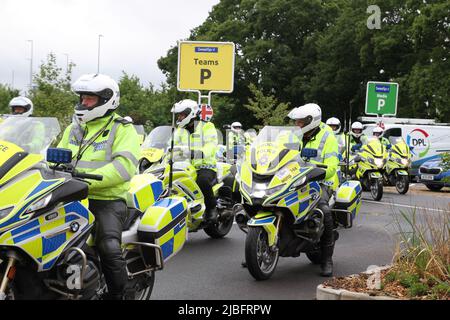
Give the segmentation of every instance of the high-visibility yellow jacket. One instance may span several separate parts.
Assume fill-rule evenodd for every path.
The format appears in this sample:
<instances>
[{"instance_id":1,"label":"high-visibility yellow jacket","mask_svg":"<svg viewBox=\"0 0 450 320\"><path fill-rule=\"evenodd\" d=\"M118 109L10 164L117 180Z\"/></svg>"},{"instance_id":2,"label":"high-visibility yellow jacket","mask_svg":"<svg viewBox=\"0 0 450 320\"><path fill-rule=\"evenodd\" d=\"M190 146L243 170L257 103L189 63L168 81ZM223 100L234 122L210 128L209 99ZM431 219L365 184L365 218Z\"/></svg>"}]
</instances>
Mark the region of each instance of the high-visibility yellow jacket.
<instances>
[{"instance_id":1,"label":"high-visibility yellow jacket","mask_svg":"<svg viewBox=\"0 0 450 320\"><path fill-rule=\"evenodd\" d=\"M192 159L192 164L196 169L200 169L204 168L209 169L216 170L216 152L218 148L218 141L216 128L212 122L199 121L195 123L195 128L193 133L191 135L186 129L177 129L175 134L174 145L189 145L191 151L202 151L203 155L203 158L196 158Z\"/></svg>"},{"instance_id":2,"label":"high-visibility yellow jacket","mask_svg":"<svg viewBox=\"0 0 450 320\"><path fill-rule=\"evenodd\" d=\"M317 157L309 160L313 163L321 163L327 165L326 174L325 178L328 185L334 190L336 190L339 184L339 180L337 174L337 169L339 164L338 153L338 143L336 139L332 130L329 130L326 127L321 125L320 127L320 131L316 134L303 145L303 148L309 148L318 150Z\"/></svg>"},{"instance_id":3,"label":"high-visibility yellow jacket","mask_svg":"<svg viewBox=\"0 0 450 320\"><path fill-rule=\"evenodd\" d=\"M58 147L71 149L73 154L73 163L78 171L91 174L103 175L103 181L89 180L89 198L99 200L113 200L122 199L126 200L126 194L129 187L129 182L136 172L140 151L139 137L132 123L125 120L115 113L114 114L93 120L83 125L72 124L66 128Z\"/></svg>"}]
</instances>

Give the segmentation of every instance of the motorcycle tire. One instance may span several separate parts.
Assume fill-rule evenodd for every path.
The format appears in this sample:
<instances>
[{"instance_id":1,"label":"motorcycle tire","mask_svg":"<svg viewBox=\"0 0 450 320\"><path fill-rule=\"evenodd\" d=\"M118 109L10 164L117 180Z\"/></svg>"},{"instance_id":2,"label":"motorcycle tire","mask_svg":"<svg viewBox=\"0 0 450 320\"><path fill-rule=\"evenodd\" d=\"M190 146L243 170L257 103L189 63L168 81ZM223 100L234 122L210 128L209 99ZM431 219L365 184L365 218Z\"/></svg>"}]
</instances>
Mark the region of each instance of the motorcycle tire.
<instances>
[{"instance_id":1,"label":"motorcycle tire","mask_svg":"<svg viewBox=\"0 0 450 320\"><path fill-rule=\"evenodd\" d=\"M222 218L220 216L218 222L207 226L204 229L205 233L210 237L214 239L217 239L225 237L230 231L233 225L234 219L234 216L233 216Z\"/></svg>"},{"instance_id":2,"label":"motorcycle tire","mask_svg":"<svg viewBox=\"0 0 450 320\"><path fill-rule=\"evenodd\" d=\"M247 268L252 276L259 281L269 279L275 271L279 256L279 250L273 251L269 248L268 241L268 236L265 230L261 227L251 227L247 233L245 245L245 257Z\"/></svg>"},{"instance_id":3,"label":"motorcycle tire","mask_svg":"<svg viewBox=\"0 0 450 320\"><path fill-rule=\"evenodd\" d=\"M442 186L430 184L425 184L425 185L429 190L434 191L439 191L444 187Z\"/></svg>"},{"instance_id":4,"label":"motorcycle tire","mask_svg":"<svg viewBox=\"0 0 450 320\"><path fill-rule=\"evenodd\" d=\"M147 277L144 288L138 289L136 288L139 287L140 283L138 283L144 281L141 277L142 275L130 280L128 280L128 282L127 286L132 286L133 288L132 292L132 296L127 296L128 301L129 300L150 300L150 299L153 289L155 281L155 271L152 271L148 273L145 273L145 277Z\"/></svg>"},{"instance_id":5,"label":"motorcycle tire","mask_svg":"<svg viewBox=\"0 0 450 320\"><path fill-rule=\"evenodd\" d=\"M395 185L397 190L399 194L405 194L408 192L409 188L409 177L407 176L398 176Z\"/></svg>"},{"instance_id":6,"label":"motorcycle tire","mask_svg":"<svg viewBox=\"0 0 450 320\"><path fill-rule=\"evenodd\" d=\"M370 191L372 198L376 201L380 201L383 195L383 183L381 179L371 180Z\"/></svg>"}]
</instances>

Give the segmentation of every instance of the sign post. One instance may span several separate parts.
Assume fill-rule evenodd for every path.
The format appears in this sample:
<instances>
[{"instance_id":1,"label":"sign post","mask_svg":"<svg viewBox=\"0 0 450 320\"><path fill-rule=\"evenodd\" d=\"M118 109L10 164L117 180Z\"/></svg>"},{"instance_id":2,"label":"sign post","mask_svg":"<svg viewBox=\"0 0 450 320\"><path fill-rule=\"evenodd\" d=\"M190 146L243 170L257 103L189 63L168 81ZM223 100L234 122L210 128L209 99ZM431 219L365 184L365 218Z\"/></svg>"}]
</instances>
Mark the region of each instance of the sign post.
<instances>
[{"instance_id":1,"label":"sign post","mask_svg":"<svg viewBox=\"0 0 450 320\"><path fill-rule=\"evenodd\" d=\"M396 116L397 112L398 92L399 87L398 83L386 82L376 82L370 81L367 83L366 98L365 113L368 115L384 116L388 115L392 116Z\"/></svg>"},{"instance_id":2,"label":"sign post","mask_svg":"<svg viewBox=\"0 0 450 320\"><path fill-rule=\"evenodd\" d=\"M198 104L202 103L202 98L208 98L208 105L211 105L211 93L232 93L234 85L235 44L231 42L213 42L191 41L180 41L178 44L178 63L177 86L179 91L197 92L199 95ZM202 95L202 91L207 91L209 95Z\"/></svg>"}]
</instances>

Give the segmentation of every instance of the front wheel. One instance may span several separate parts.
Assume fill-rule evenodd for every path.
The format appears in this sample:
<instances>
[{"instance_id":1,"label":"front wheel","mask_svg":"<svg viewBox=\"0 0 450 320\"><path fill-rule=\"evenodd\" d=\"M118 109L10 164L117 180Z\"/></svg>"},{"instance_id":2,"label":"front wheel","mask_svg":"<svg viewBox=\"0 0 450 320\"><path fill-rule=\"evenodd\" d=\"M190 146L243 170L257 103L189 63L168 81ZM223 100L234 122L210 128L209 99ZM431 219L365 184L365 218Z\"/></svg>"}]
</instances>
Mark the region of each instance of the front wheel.
<instances>
[{"instance_id":1,"label":"front wheel","mask_svg":"<svg viewBox=\"0 0 450 320\"><path fill-rule=\"evenodd\" d=\"M370 183L370 190L372 197L375 201L380 201L383 195L383 184L382 179L372 179Z\"/></svg>"},{"instance_id":2,"label":"front wheel","mask_svg":"<svg viewBox=\"0 0 450 320\"><path fill-rule=\"evenodd\" d=\"M404 175L398 175L396 180L396 184L395 185L397 190L399 194L405 194L408 192L409 188L409 177Z\"/></svg>"},{"instance_id":3,"label":"front wheel","mask_svg":"<svg viewBox=\"0 0 450 320\"><path fill-rule=\"evenodd\" d=\"M204 228L205 233L209 236L214 239L217 239L225 237L230 231L233 225L234 219L234 215L229 215L231 216L220 216L217 223L211 224Z\"/></svg>"},{"instance_id":4,"label":"front wheel","mask_svg":"<svg viewBox=\"0 0 450 320\"><path fill-rule=\"evenodd\" d=\"M251 227L247 233L245 245L245 256L247 267L251 275L257 280L266 280L270 278L274 272L279 258L279 252L269 247L268 240L268 236L265 230L261 227Z\"/></svg>"}]
</instances>

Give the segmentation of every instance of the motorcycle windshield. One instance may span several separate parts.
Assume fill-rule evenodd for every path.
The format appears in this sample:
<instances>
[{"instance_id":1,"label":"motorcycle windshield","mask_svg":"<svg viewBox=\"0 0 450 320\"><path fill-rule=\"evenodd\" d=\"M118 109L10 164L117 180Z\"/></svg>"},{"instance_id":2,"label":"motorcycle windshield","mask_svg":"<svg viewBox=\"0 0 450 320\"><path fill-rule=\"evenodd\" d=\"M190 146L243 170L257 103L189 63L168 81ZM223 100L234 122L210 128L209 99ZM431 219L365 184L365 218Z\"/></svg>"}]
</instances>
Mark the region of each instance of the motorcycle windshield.
<instances>
[{"instance_id":1,"label":"motorcycle windshield","mask_svg":"<svg viewBox=\"0 0 450 320\"><path fill-rule=\"evenodd\" d=\"M163 149L165 152L170 146L172 128L169 126L160 126L155 128L154 128L145 139L142 145L142 149L151 149L149 148Z\"/></svg>"},{"instance_id":2,"label":"motorcycle windshield","mask_svg":"<svg viewBox=\"0 0 450 320\"><path fill-rule=\"evenodd\" d=\"M253 142L249 151L246 155L247 162L250 162L253 168L259 168L258 171L269 171L275 168L283 158L290 150L299 151L301 146L302 137L301 128L294 126L265 126L259 133Z\"/></svg>"},{"instance_id":3,"label":"motorcycle windshield","mask_svg":"<svg viewBox=\"0 0 450 320\"><path fill-rule=\"evenodd\" d=\"M0 141L6 141L14 144L31 154L40 154L44 156L48 147L51 145L61 131L57 118L43 117L28 117L10 116L0 123Z\"/></svg>"}]
</instances>

